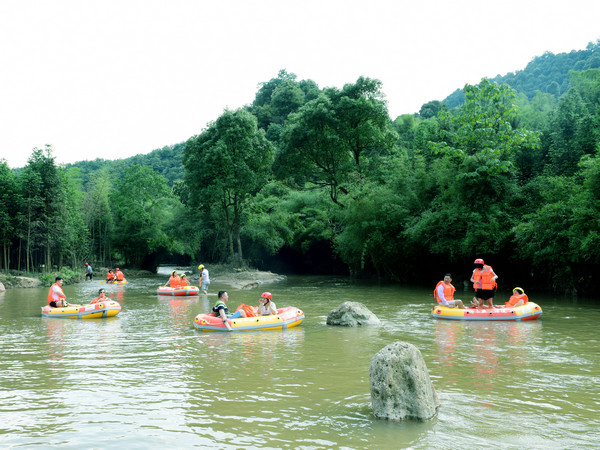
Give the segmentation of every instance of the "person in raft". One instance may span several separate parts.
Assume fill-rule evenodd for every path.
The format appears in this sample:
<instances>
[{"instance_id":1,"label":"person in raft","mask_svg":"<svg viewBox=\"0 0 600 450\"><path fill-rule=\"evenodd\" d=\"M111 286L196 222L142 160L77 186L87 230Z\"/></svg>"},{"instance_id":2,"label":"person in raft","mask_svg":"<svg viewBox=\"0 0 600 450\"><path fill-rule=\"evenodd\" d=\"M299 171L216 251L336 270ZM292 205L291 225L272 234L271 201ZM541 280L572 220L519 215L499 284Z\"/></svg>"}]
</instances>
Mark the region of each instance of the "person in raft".
<instances>
[{"instance_id":1,"label":"person in raft","mask_svg":"<svg viewBox=\"0 0 600 450\"><path fill-rule=\"evenodd\" d=\"M172 273L171 277L170 277L168 282L169 282L170 287L174 288L178 288L180 286L181 282L180 276L178 275L176 270L173 270Z\"/></svg>"},{"instance_id":2,"label":"person in raft","mask_svg":"<svg viewBox=\"0 0 600 450\"><path fill-rule=\"evenodd\" d=\"M93 271L92 266L87 263L85 263L86 269L87 267L87 272L85 276L87 282L88 277L91 282L93 278Z\"/></svg>"},{"instance_id":3,"label":"person in raft","mask_svg":"<svg viewBox=\"0 0 600 450\"><path fill-rule=\"evenodd\" d=\"M496 280L499 278L494 272L491 266L485 264L483 259L479 258L474 261L475 268L470 280L473 284L473 288L475 289L475 296L472 302L472 307L484 307L484 302L487 301L487 308L494 308L493 300L497 286Z\"/></svg>"},{"instance_id":4,"label":"person in raft","mask_svg":"<svg viewBox=\"0 0 600 450\"><path fill-rule=\"evenodd\" d=\"M457 307L461 309L466 309L461 299L454 299L454 294L456 289L451 283L452 279L450 273L445 273L443 280L438 282L434 291L434 296L438 303L448 307L453 308Z\"/></svg>"},{"instance_id":5,"label":"person in raft","mask_svg":"<svg viewBox=\"0 0 600 450\"><path fill-rule=\"evenodd\" d=\"M106 281L109 283L110 283L116 280L116 276L113 271L112 269L109 269L107 273L107 277Z\"/></svg>"},{"instance_id":6,"label":"person in raft","mask_svg":"<svg viewBox=\"0 0 600 450\"><path fill-rule=\"evenodd\" d=\"M116 281L124 281L125 277L124 278L124 273L118 268L115 269Z\"/></svg>"},{"instance_id":7,"label":"person in raft","mask_svg":"<svg viewBox=\"0 0 600 450\"><path fill-rule=\"evenodd\" d=\"M98 297L94 299L90 302L91 304L103 302L107 301L111 301L111 299L105 296L105 290L101 288L98 292Z\"/></svg>"},{"instance_id":8,"label":"person in raft","mask_svg":"<svg viewBox=\"0 0 600 450\"><path fill-rule=\"evenodd\" d=\"M217 317L221 317L224 323L229 319L241 318L245 318L246 316L244 309L240 309L231 315L227 316L228 310L226 303L228 302L228 295L226 291L218 291L218 299L216 303L212 309L212 313Z\"/></svg>"},{"instance_id":9,"label":"person in raft","mask_svg":"<svg viewBox=\"0 0 600 450\"><path fill-rule=\"evenodd\" d=\"M505 306L513 308L519 306L525 305L528 301L528 296L525 294L523 289L519 287L515 287L513 290L513 295L510 297L509 301L505 303Z\"/></svg>"},{"instance_id":10,"label":"person in raft","mask_svg":"<svg viewBox=\"0 0 600 450\"><path fill-rule=\"evenodd\" d=\"M209 272L208 271L204 266L205 265L200 264L197 269L201 271L201 274L199 284L201 289L204 294L207 294L208 287L210 284Z\"/></svg>"},{"instance_id":11,"label":"person in raft","mask_svg":"<svg viewBox=\"0 0 600 450\"><path fill-rule=\"evenodd\" d=\"M275 304L272 300L272 294L269 292L264 292L259 299L259 305L257 311L257 316L273 315L277 315L277 308Z\"/></svg>"},{"instance_id":12,"label":"person in raft","mask_svg":"<svg viewBox=\"0 0 600 450\"><path fill-rule=\"evenodd\" d=\"M180 278L180 285L181 287L190 286L190 282L185 273L181 273Z\"/></svg>"},{"instance_id":13,"label":"person in raft","mask_svg":"<svg viewBox=\"0 0 600 450\"><path fill-rule=\"evenodd\" d=\"M60 276L55 278L55 283L50 287L48 295L48 302L49 306L53 308L70 306L66 300L66 297L62 289L63 280Z\"/></svg>"}]
</instances>

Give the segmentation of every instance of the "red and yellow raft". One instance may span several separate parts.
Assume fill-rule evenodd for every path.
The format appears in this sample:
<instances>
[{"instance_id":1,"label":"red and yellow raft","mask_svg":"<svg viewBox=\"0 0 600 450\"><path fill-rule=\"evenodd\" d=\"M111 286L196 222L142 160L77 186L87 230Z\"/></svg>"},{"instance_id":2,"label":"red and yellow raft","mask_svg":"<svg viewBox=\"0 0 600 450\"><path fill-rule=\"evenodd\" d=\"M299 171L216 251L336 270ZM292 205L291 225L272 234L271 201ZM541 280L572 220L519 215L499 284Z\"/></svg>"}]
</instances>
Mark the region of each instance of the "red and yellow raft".
<instances>
[{"instance_id":1,"label":"red and yellow raft","mask_svg":"<svg viewBox=\"0 0 600 450\"><path fill-rule=\"evenodd\" d=\"M121 310L121 306L118 302L110 300L112 301L107 301L83 305L71 305L64 307L53 308L48 305L42 307L42 316L45 317L61 318L80 319L88 319L110 317L117 315Z\"/></svg>"},{"instance_id":2,"label":"red and yellow raft","mask_svg":"<svg viewBox=\"0 0 600 450\"><path fill-rule=\"evenodd\" d=\"M232 332L233 331L281 330L297 326L304 320L304 314L302 310L289 306L277 310L277 315L273 315L232 319L228 320ZM195 328L201 331L229 331L220 317L216 317L212 314L198 314L194 319L194 324Z\"/></svg>"},{"instance_id":3,"label":"red and yellow raft","mask_svg":"<svg viewBox=\"0 0 600 450\"><path fill-rule=\"evenodd\" d=\"M160 286L157 290L158 295L177 296L191 296L198 295L199 291L199 288L195 286L190 286L176 287L176 288L168 286Z\"/></svg>"},{"instance_id":4,"label":"red and yellow raft","mask_svg":"<svg viewBox=\"0 0 600 450\"><path fill-rule=\"evenodd\" d=\"M497 306L493 308L467 308L463 309L457 308L450 308L439 304L434 307L431 313L434 318L438 319L472 321L494 320L499 321L521 321L534 320L538 318L542 315L542 310L540 306L532 302L528 302L527 304L516 307L511 307Z\"/></svg>"}]
</instances>

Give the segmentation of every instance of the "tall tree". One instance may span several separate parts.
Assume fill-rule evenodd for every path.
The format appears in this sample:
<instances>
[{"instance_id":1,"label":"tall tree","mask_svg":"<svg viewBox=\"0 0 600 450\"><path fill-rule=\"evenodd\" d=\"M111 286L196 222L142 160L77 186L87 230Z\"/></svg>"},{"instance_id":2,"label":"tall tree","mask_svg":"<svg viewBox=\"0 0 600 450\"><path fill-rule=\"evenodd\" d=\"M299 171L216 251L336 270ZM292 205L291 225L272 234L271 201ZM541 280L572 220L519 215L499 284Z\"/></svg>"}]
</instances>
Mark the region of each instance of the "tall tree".
<instances>
[{"instance_id":1,"label":"tall tree","mask_svg":"<svg viewBox=\"0 0 600 450\"><path fill-rule=\"evenodd\" d=\"M10 266L10 249L12 240L16 237L17 217L19 213L18 204L19 206L19 194L17 188L16 181L12 171L9 168L5 160L0 159L0 240L2 244L2 266L6 273Z\"/></svg>"},{"instance_id":2,"label":"tall tree","mask_svg":"<svg viewBox=\"0 0 600 450\"><path fill-rule=\"evenodd\" d=\"M113 200L113 205L115 216L115 235L118 236L113 246L120 251L127 264L131 263L140 266L145 256L162 247L170 248L172 243L168 241L163 224L166 216L165 207L171 193L167 185L166 179L147 166L133 165L125 170L123 177L115 181L115 191Z\"/></svg>"},{"instance_id":3,"label":"tall tree","mask_svg":"<svg viewBox=\"0 0 600 450\"><path fill-rule=\"evenodd\" d=\"M308 183L319 188L327 188L332 201L340 206L344 206L339 194L347 194L350 185L349 181L353 173L360 175L362 161L368 154L388 151L394 144L396 137L390 126L390 122L379 81L361 77L353 84L346 84L342 90L334 88L327 89L317 98L307 103L296 113L289 116L282 135L281 150L278 154L275 166L276 173L279 178L301 189Z\"/></svg>"},{"instance_id":4,"label":"tall tree","mask_svg":"<svg viewBox=\"0 0 600 450\"><path fill-rule=\"evenodd\" d=\"M256 117L244 110L226 111L203 133L190 139L186 144L183 161L186 169L185 181L190 188L192 205L198 206L209 211L214 201L218 203L227 232L229 251L232 262L242 263L243 257L242 245L240 237L242 215L248 201L267 181L270 171L274 149L273 145L265 138L264 131L258 129ZM234 249L234 240L237 245L237 257Z\"/></svg>"}]
</instances>

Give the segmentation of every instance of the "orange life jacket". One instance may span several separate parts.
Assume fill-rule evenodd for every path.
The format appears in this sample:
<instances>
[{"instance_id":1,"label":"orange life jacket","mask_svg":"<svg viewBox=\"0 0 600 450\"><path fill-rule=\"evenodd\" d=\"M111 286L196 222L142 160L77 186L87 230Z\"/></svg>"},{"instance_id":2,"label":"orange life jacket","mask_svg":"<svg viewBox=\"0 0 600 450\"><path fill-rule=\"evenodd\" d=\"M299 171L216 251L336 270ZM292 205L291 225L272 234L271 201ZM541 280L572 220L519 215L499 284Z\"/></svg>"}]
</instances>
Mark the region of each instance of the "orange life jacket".
<instances>
[{"instance_id":1,"label":"orange life jacket","mask_svg":"<svg viewBox=\"0 0 600 450\"><path fill-rule=\"evenodd\" d=\"M107 280L109 281L115 278L117 276L112 272L107 272Z\"/></svg>"},{"instance_id":2,"label":"orange life jacket","mask_svg":"<svg viewBox=\"0 0 600 450\"><path fill-rule=\"evenodd\" d=\"M508 302L505 303L505 306L509 307L513 307L519 300L523 300L523 304L527 304L528 302L528 296L525 294L513 294L510 298Z\"/></svg>"},{"instance_id":3,"label":"orange life jacket","mask_svg":"<svg viewBox=\"0 0 600 450\"><path fill-rule=\"evenodd\" d=\"M106 302L111 301L111 299L107 297L101 298L102 297L98 297L94 299L90 302L92 304L102 302Z\"/></svg>"},{"instance_id":4,"label":"orange life jacket","mask_svg":"<svg viewBox=\"0 0 600 450\"><path fill-rule=\"evenodd\" d=\"M190 286L190 283L188 279L187 278L185 279L180 279L180 286Z\"/></svg>"},{"instance_id":5,"label":"orange life jacket","mask_svg":"<svg viewBox=\"0 0 600 450\"><path fill-rule=\"evenodd\" d=\"M253 307L249 305L242 304L241 303L235 311L237 311L236 312L241 309L243 309L246 314L246 317L256 317L257 315Z\"/></svg>"},{"instance_id":6,"label":"orange life jacket","mask_svg":"<svg viewBox=\"0 0 600 450\"><path fill-rule=\"evenodd\" d=\"M456 290L454 286L450 283L446 285L443 281L439 281L434 290L434 295L438 303L442 302L438 295L437 290L440 284L444 284L444 296L447 302L448 301L454 300L454 293Z\"/></svg>"},{"instance_id":7,"label":"orange life jacket","mask_svg":"<svg viewBox=\"0 0 600 450\"><path fill-rule=\"evenodd\" d=\"M171 287L175 288L180 286L181 285L181 281L179 276L177 275L174 276L172 275L169 280L169 283Z\"/></svg>"},{"instance_id":8,"label":"orange life jacket","mask_svg":"<svg viewBox=\"0 0 600 450\"><path fill-rule=\"evenodd\" d=\"M48 297L48 304L52 303L51 302L63 299L63 300L67 298L62 290L62 289L58 284L56 281L55 283L53 283L49 290ZM55 298L53 289L55 285L56 286L57 286L59 290L59 292L56 296L56 298Z\"/></svg>"},{"instance_id":9,"label":"orange life jacket","mask_svg":"<svg viewBox=\"0 0 600 450\"><path fill-rule=\"evenodd\" d=\"M483 269L475 269L473 275L474 282L473 287L476 291L478 289L487 290L493 290L496 286L496 282L491 280L494 276L492 267L484 264Z\"/></svg>"},{"instance_id":10,"label":"orange life jacket","mask_svg":"<svg viewBox=\"0 0 600 450\"><path fill-rule=\"evenodd\" d=\"M118 281L122 281L124 280L124 276L123 272L119 270L119 271L116 272L116 277Z\"/></svg>"}]
</instances>

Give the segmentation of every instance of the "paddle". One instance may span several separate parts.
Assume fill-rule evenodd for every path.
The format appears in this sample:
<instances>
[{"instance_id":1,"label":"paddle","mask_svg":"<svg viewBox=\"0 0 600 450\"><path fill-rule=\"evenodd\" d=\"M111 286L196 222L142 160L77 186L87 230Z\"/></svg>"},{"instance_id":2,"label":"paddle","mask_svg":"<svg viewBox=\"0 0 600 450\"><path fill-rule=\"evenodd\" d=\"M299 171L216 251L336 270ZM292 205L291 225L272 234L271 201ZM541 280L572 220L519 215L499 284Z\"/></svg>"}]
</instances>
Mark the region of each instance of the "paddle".
<instances>
[{"instance_id":1,"label":"paddle","mask_svg":"<svg viewBox=\"0 0 600 450\"><path fill-rule=\"evenodd\" d=\"M224 321L224 323L229 332L233 331L231 326L228 322L226 318Z\"/></svg>"},{"instance_id":2,"label":"paddle","mask_svg":"<svg viewBox=\"0 0 600 450\"><path fill-rule=\"evenodd\" d=\"M107 281L108 280L103 280L99 283L101 284Z\"/></svg>"}]
</instances>

